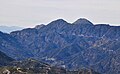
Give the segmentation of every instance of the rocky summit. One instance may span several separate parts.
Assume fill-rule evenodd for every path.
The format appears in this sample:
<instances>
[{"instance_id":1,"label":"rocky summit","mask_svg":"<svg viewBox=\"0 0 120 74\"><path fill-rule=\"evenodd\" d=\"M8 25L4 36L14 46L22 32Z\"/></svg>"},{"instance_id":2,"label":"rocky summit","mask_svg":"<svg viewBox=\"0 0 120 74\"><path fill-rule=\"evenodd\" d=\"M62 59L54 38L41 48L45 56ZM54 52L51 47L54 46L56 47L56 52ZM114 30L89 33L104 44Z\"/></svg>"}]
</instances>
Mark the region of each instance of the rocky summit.
<instances>
[{"instance_id":1,"label":"rocky summit","mask_svg":"<svg viewBox=\"0 0 120 74\"><path fill-rule=\"evenodd\" d=\"M42 26L39 25L34 28L27 28L20 31L15 31L8 34L0 32L0 51L4 52L6 54L14 59L19 60L23 60L27 58L32 58L46 62L53 66L62 67L63 67L69 70L74 70L84 68L88 69L92 69L100 73L105 74L119 74L120 72L120 26L111 26L107 24L98 24L96 25L89 21L89 20L82 18L83 19L79 19L73 23L69 23L62 19L60 19L53 21L50 23L46 25L42 25Z\"/></svg>"}]
</instances>

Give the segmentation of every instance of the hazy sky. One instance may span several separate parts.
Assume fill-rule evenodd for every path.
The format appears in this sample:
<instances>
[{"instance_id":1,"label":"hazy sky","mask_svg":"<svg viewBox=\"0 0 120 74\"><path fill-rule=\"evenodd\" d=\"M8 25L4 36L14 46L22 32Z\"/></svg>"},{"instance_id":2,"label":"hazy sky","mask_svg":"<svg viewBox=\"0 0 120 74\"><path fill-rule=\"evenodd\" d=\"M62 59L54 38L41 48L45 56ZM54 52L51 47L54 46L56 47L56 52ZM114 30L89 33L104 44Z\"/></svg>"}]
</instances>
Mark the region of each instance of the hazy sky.
<instances>
[{"instance_id":1,"label":"hazy sky","mask_svg":"<svg viewBox=\"0 0 120 74\"><path fill-rule=\"evenodd\" d=\"M53 20L61 18L64 19L69 22L72 22L79 18L83 17L88 19L90 20L94 23L105 23L115 25L120 25L120 0L0 0L0 25L14 26L31 27L35 26L37 24L46 24Z\"/></svg>"}]
</instances>

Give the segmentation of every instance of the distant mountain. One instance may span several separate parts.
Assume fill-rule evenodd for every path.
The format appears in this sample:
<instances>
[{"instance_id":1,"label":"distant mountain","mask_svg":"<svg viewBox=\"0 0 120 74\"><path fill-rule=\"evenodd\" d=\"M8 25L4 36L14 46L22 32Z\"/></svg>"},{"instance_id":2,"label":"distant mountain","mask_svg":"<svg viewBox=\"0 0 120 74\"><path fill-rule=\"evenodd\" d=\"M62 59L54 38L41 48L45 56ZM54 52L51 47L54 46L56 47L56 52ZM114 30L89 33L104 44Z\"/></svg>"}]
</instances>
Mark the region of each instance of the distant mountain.
<instances>
[{"instance_id":1,"label":"distant mountain","mask_svg":"<svg viewBox=\"0 0 120 74\"><path fill-rule=\"evenodd\" d=\"M4 32L5 33L9 33L13 31L20 30L24 29L22 27L12 26L8 27L10 26L0 26L0 31Z\"/></svg>"},{"instance_id":2,"label":"distant mountain","mask_svg":"<svg viewBox=\"0 0 120 74\"><path fill-rule=\"evenodd\" d=\"M53 21L47 25L43 26L39 26L39 25L34 28L30 28L24 29L20 31L16 31L12 32L9 34L7 34L7 38L5 38L6 36L6 34L0 33L3 35L0 40L0 41L3 40L3 41L0 45L1 51L2 51L8 55L15 59L24 59L30 57L40 60L42 60L54 66L61 66L66 68L70 70L73 70L81 68L87 68L92 69L99 72L103 74L119 74L120 64L120 39L120 26L112 26L104 24L101 24L95 25L91 22L89 20L85 19L81 18L83 19L79 19L73 23L69 23L62 19L60 19ZM9 51L10 53L6 52Z\"/></svg>"},{"instance_id":3,"label":"distant mountain","mask_svg":"<svg viewBox=\"0 0 120 74\"><path fill-rule=\"evenodd\" d=\"M7 56L7 55L0 51L0 66L4 66L13 61L15 60L11 58Z\"/></svg>"}]
</instances>

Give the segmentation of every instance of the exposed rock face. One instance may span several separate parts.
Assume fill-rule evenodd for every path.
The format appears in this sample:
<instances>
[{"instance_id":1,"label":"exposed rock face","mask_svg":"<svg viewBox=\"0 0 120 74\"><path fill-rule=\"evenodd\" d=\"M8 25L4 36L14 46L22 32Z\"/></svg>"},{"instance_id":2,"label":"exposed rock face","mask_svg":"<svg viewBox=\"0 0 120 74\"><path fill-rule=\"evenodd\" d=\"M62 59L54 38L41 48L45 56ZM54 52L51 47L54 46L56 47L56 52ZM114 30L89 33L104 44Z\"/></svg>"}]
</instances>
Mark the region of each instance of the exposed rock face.
<instances>
[{"instance_id":1,"label":"exposed rock face","mask_svg":"<svg viewBox=\"0 0 120 74\"><path fill-rule=\"evenodd\" d=\"M14 42L10 43L11 42L5 39L1 38L2 40L4 40L6 43L5 43L7 46L0 44L0 49L2 47L2 49L1 49L3 52L7 53L8 55L12 55L13 58L16 59L28 58L28 57L32 57L38 59L38 60L42 60L49 63L53 65L57 65L57 66L64 66L66 69L78 69L78 68L82 68L85 67L85 68L92 68L94 70L100 72L100 73L106 73L106 74L119 74L120 71L120 26L110 26L110 25L106 25L106 24L98 24L98 25L95 25L86 19L80 19L78 20L72 24L66 22L63 19L58 19L58 20L56 20L43 27L42 27L40 29L36 29L36 28L28 28L28 29L24 29L20 31L17 31L10 33L10 35L8 35L8 38L13 38L11 39ZM21 56L19 56L17 54L12 54L13 53L19 52L19 53ZM10 44L18 44L18 45L10 45ZM7 46L9 45L9 49L7 49L8 48ZM13 50L13 47L16 48ZM9 51L9 49L11 49L11 51ZM7 51L8 50L10 53L9 53ZM6 51L4 49L6 48ZM16 56L16 58L14 58ZM19 45L19 47L18 46Z\"/></svg>"}]
</instances>

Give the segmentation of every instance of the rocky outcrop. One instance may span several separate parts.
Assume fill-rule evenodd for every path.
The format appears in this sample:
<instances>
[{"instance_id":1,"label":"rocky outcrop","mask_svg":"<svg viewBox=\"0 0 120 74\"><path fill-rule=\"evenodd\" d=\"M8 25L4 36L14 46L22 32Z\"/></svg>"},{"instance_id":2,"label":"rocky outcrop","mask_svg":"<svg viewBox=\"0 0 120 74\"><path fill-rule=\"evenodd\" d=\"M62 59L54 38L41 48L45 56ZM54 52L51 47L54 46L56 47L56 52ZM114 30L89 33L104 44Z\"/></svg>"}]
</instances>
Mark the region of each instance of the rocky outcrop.
<instances>
[{"instance_id":1,"label":"rocky outcrop","mask_svg":"<svg viewBox=\"0 0 120 74\"><path fill-rule=\"evenodd\" d=\"M43 62L38 61L34 59L26 59L28 60L20 61L16 61L12 62L7 66L0 67L0 73L3 74L100 74L90 69L82 69L74 71L71 71L67 70L64 68L59 67L51 66Z\"/></svg>"}]
</instances>

